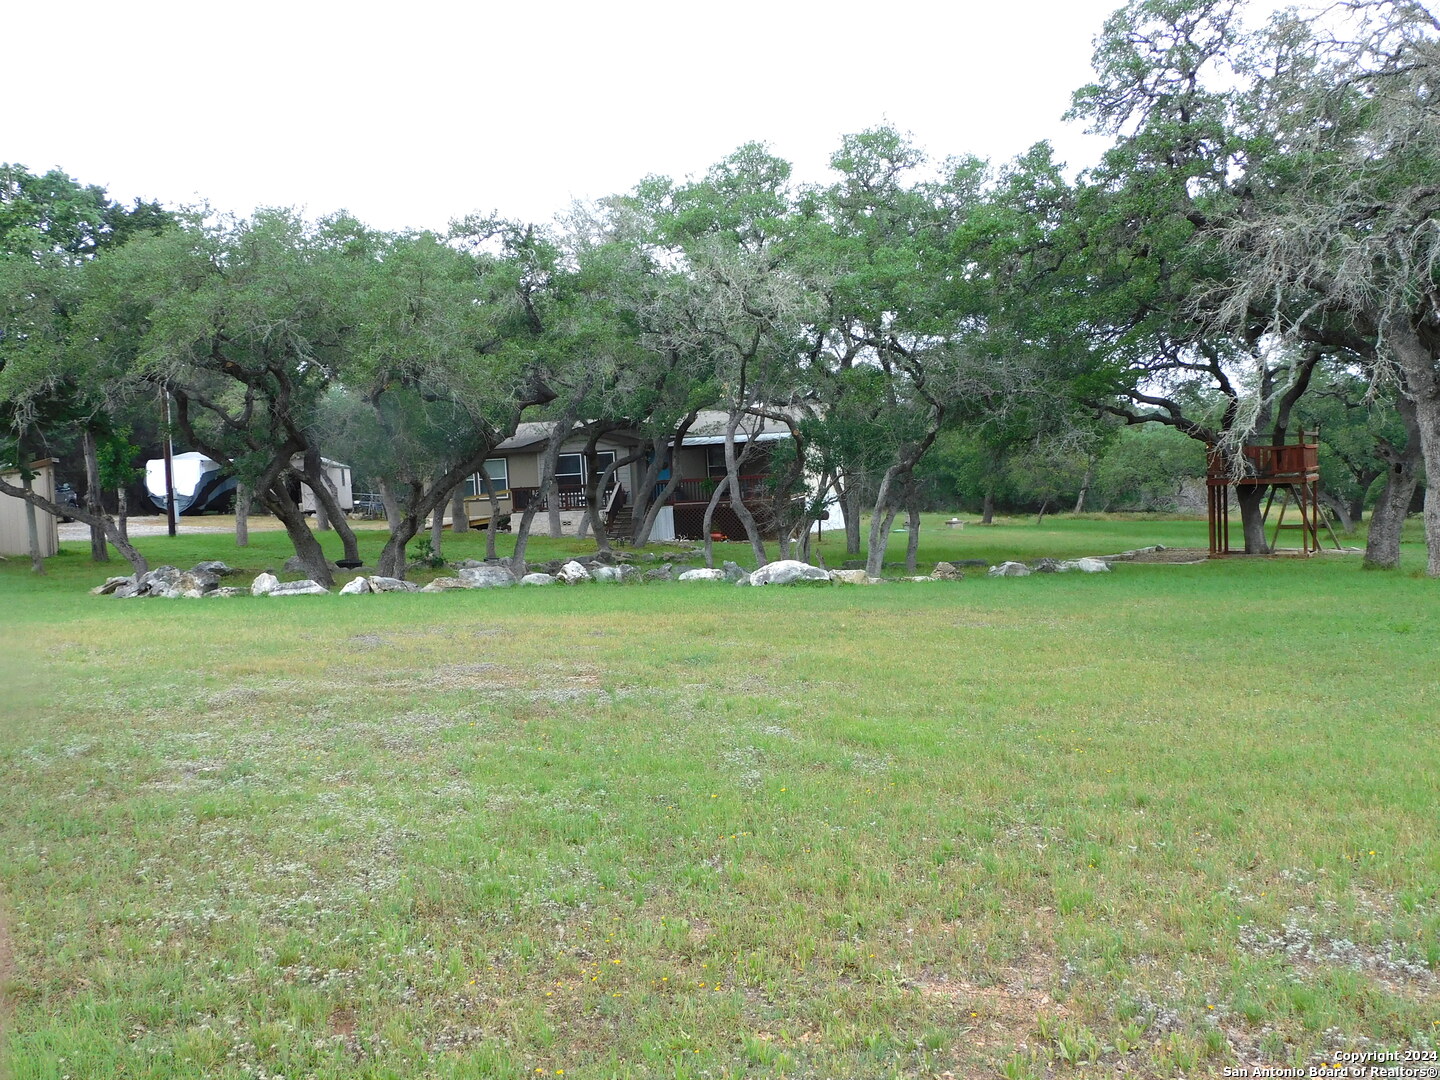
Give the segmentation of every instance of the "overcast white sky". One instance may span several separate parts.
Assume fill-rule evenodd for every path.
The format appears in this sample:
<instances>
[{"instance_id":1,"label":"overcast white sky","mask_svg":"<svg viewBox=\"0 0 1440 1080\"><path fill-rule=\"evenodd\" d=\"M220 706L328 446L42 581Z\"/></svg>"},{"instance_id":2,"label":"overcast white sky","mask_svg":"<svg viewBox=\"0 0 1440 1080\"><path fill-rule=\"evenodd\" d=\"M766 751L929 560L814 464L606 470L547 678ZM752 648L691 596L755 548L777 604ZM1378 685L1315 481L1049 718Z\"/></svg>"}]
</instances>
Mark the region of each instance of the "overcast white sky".
<instances>
[{"instance_id":1,"label":"overcast white sky","mask_svg":"<svg viewBox=\"0 0 1440 1080\"><path fill-rule=\"evenodd\" d=\"M646 174L695 175L745 141L764 140L806 180L820 180L840 136L886 120L911 133L934 156L973 152L999 161L1047 137L1071 165L1090 163L1099 141L1060 121L1072 90L1087 80L1092 39L1119 0L1065 0L856 3L849 0L735 0L720 5L632 0L534 5L424 0L407 5L317 2L142 2L124 3L14 4L5 16L6 83L18 89L0 122L0 158L40 171L56 166L119 197L152 196L176 205L204 198L219 208L246 212L258 205L295 205L314 215L345 208L379 228L441 227L473 210L544 222L578 199L627 190Z\"/></svg>"}]
</instances>

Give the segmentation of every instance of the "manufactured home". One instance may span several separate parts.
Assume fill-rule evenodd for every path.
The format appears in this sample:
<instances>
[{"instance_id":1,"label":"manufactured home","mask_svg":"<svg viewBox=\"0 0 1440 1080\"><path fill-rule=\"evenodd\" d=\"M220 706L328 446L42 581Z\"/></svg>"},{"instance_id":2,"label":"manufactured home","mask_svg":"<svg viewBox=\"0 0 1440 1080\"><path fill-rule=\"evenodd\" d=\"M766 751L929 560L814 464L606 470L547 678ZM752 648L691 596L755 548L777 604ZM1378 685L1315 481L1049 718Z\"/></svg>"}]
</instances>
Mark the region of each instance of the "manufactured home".
<instances>
[{"instance_id":1,"label":"manufactured home","mask_svg":"<svg viewBox=\"0 0 1440 1080\"><path fill-rule=\"evenodd\" d=\"M656 487L657 495L676 470L681 477L657 517L651 540L702 538L704 509L725 471L724 448L727 413L710 409L701 413L677 447L672 439ZM534 501L547 512L546 496L540 487L541 462L554 422L530 422L519 425L515 435L498 445L485 464L485 473L473 476L467 486L466 508L473 521L490 515L492 488L500 514L520 514ZM614 461L629 456L648 442L636 432L616 431L599 438L594 453L587 455L588 436L578 424L574 435L563 444L555 472L563 534L576 535L585 519L588 481ZM742 495L766 535L773 537L785 515L779 512L771 485L773 476L784 471L780 450L792 439L788 425L776 419L748 416L736 434L737 448L752 443L740 476ZM608 489L599 493L606 532L615 539L630 535L635 491L643 479L648 461L643 459L617 470ZM712 515L711 531L730 538L744 538L744 528L725 498ZM826 524L843 528L838 502L828 492Z\"/></svg>"}]
</instances>

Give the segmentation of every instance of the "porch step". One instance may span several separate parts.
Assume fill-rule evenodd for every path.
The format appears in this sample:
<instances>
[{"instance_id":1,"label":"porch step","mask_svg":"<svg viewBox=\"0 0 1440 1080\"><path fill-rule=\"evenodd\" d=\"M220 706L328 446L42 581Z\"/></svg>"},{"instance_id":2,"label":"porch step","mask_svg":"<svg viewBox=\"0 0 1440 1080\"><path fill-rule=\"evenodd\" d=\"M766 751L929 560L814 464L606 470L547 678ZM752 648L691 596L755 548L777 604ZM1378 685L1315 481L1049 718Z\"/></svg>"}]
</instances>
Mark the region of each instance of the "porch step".
<instances>
[{"instance_id":1,"label":"porch step","mask_svg":"<svg viewBox=\"0 0 1440 1080\"><path fill-rule=\"evenodd\" d=\"M629 509L621 509L616 511L611 520L606 524L606 535L611 539L629 538L633 531L633 515Z\"/></svg>"}]
</instances>

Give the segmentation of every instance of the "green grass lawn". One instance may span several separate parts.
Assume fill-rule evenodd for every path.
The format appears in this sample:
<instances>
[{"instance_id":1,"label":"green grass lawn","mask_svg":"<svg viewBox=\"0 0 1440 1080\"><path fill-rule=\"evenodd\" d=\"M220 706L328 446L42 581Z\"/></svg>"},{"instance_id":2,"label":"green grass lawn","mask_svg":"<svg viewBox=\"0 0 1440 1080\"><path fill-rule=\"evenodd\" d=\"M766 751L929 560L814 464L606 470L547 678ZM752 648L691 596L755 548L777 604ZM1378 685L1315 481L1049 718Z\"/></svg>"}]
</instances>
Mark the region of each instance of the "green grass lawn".
<instances>
[{"instance_id":1,"label":"green grass lawn","mask_svg":"<svg viewBox=\"0 0 1440 1080\"><path fill-rule=\"evenodd\" d=\"M272 599L115 601L84 592L108 574L73 543L36 579L23 559L0 563L0 904L10 944L8 1066L14 1080L103 1078L875 1077L1210 1076L1236 1064L1317 1065L1342 1052L1440 1046L1440 585L1418 576L1424 549L1409 535L1402 572L1362 572L1357 556L1223 561L1191 566L1117 565L1112 573L791 590L675 584ZM1058 517L949 531L927 515L920 559L1073 557L1147 545L1204 546L1205 521ZM222 557L252 573L284 562L284 535L259 532L246 550L215 534L140 541L154 564ZM535 539L533 560L586 549L584 542ZM484 550L474 534L446 540L454 558ZM844 544L826 535L826 562L839 566Z\"/></svg>"}]
</instances>

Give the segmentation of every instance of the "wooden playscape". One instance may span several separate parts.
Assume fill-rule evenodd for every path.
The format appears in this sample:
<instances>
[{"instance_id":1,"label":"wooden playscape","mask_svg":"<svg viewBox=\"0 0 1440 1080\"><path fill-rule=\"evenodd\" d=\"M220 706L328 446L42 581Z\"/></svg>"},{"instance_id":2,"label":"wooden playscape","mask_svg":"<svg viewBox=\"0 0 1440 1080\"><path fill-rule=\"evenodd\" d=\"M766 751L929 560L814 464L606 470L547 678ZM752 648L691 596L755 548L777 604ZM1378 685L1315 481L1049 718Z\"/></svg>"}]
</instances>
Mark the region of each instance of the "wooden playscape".
<instances>
[{"instance_id":1,"label":"wooden playscape","mask_svg":"<svg viewBox=\"0 0 1440 1080\"><path fill-rule=\"evenodd\" d=\"M1208 456L1207 483L1210 556L1233 555L1230 543L1231 487L1268 487L1261 523L1270 529L1269 550L1278 553L1281 532L1300 531L1300 554L1308 556L1321 550L1320 529L1325 528L1337 550L1341 546L1319 502L1318 433L1300 430L1294 442L1248 445L1242 448L1243 460L1238 463L1212 446ZM1279 509L1273 527L1268 523L1279 494ZM1297 518L1287 522L1286 516L1293 506Z\"/></svg>"}]
</instances>

